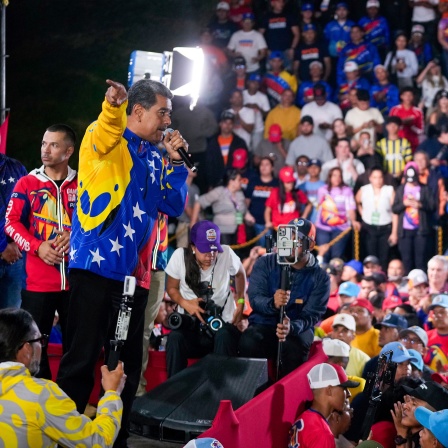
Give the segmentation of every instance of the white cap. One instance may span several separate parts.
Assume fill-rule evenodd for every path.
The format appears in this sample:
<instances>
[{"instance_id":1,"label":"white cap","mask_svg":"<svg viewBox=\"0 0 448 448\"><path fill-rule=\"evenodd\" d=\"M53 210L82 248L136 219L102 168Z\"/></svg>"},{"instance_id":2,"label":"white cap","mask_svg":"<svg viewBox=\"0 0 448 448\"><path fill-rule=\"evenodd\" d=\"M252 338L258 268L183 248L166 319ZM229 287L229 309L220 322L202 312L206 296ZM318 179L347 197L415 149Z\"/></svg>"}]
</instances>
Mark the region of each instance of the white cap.
<instances>
[{"instance_id":1,"label":"white cap","mask_svg":"<svg viewBox=\"0 0 448 448\"><path fill-rule=\"evenodd\" d=\"M221 9L229 11L230 9L230 7L228 3L223 1L218 3L216 8L217 10Z\"/></svg>"},{"instance_id":2,"label":"white cap","mask_svg":"<svg viewBox=\"0 0 448 448\"><path fill-rule=\"evenodd\" d=\"M380 6L380 2L377 0L368 0L366 4L366 8L375 7L379 8Z\"/></svg>"},{"instance_id":3,"label":"white cap","mask_svg":"<svg viewBox=\"0 0 448 448\"><path fill-rule=\"evenodd\" d=\"M316 61L311 62L309 66L310 68L314 66L317 66L322 69L323 68L323 64L319 61L316 60Z\"/></svg>"},{"instance_id":4,"label":"white cap","mask_svg":"<svg viewBox=\"0 0 448 448\"><path fill-rule=\"evenodd\" d=\"M344 72L352 72L358 70L359 68L358 64L354 61L347 61L344 65Z\"/></svg>"},{"instance_id":5,"label":"white cap","mask_svg":"<svg viewBox=\"0 0 448 448\"><path fill-rule=\"evenodd\" d=\"M334 327L338 325L341 325L348 329L352 331L356 331L356 323L354 317L350 314L342 313L335 316L332 326Z\"/></svg>"},{"instance_id":6,"label":"white cap","mask_svg":"<svg viewBox=\"0 0 448 448\"><path fill-rule=\"evenodd\" d=\"M183 447L186 448L223 448L223 445L217 440L213 438L200 438L192 440L191 440Z\"/></svg>"},{"instance_id":7,"label":"white cap","mask_svg":"<svg viewBox=\"0 0 448 448\"><path fill-rule=\"evenodd\" d=\"M328 356L349 357L350 351L350 346L346 343L337 339L325 338L322 340L323 352Z\"/></svg>"},{"instance_id":8,"label":"white cap","mask_svg":"<svg viewBox=\"0 0 448 448\"><path fill-rule=\"evenodd\" d=\"M425 34L425 30L424 26L420 25L421 24L417 24L412 27L411 34L413 34L418 33L423 35Z\"/></svg>"},{"instance_id":9,"label":"white cap","mask_svg":"<svg viewBox=\"0 0 448 448\"><path fill-rule=\"evenodd\" d=\"M408 281L408 289L410 289L419 285L424 284L428 284L428 279L426 274L423 270L419 269L414 269L409 272L409 273L407 277L406 277Z\"/></svg>"}]
</instances>

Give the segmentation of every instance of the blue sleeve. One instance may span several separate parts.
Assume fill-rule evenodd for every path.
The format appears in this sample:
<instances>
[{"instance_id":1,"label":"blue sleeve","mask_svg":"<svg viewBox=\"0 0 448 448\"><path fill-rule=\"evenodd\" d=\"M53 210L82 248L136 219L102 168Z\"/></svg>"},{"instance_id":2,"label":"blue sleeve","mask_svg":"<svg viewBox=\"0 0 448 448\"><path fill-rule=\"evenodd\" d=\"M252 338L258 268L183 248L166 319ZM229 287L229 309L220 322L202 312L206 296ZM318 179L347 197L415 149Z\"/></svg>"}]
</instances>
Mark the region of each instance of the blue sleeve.
<instances>
[{"instance_id":1,"label":"blue sleeve","mask_svg":"<svg viewBox=\"0 0 448 448\"><path fill-rule=\"evenodd\" d=\"M360 89L364 89L369 91L370 89L370 84L367 79L363 78L361 78L360 77L359 82Z\"/></svg>"},{"instance_id":2,"label":"blue sleeve","mask_svg":"<svg viewBox=\"0 0 448 448\"><path fill-rule=\"evenodd\" d=\"M337 68L337 81L339 85L344 83L345 76L344 71L344 66L346 58L345 53L345 49L343 49L340 54L338 59Z\"/></svg>"},{"instance_id":3,"label":"blue sleeve","mask_svg":"<svg viewBox=\"0 0 448 448\"><path fill-rule=\"evenodd\" d=\"M374 68L374 67L382 63L378 53L377 48L374 46L369 44L369 51L371 52L373 64L372 71Z\"/></svg>"},{"instance_id":4,"label":"blue sleeve","mask_svg":"<svg viewBox=\"0 0 448 448\"><path fill-rule=\"evenodd\" d=\"M390 84L389 89L386 99L387 102L388 114L392 108L400 103L399 95L399 91L397 86Z\"/></svg>"},{"instance_id":5,"label":"blue sleeve","mask_svg":"<svg viewBox=\"0 0 448 448\"><path fill-rule=\"evenodd\" d=\"M381 23L382 21L382 26L384 30L385 40L385 44L386 44L388 48L390 44L390 32L389 25L386 19L384 18L382 18Z\"/></svg>"},{"instance_id":6,"label":"blue sleeve","mask_svg":"<svg viewBox=\"0 0 448 448\"><path fill-rule=\"evenodd\" d=\"M158 210L172 217L180 216L184 210L188 188L186 184L186 179L188 175L188 171L185 166L181 166L173 167L169 165L165 167L164 166L165 174L162 184L163 194L162 199L158 204Z\"/></svg>"},{"instance_id":7,"label":"blue sleeve","mask_svg":"<svg viewBox=\"0 0 448 448\"><path fill-rule=\"evenodd\" d=\"M304 105L305 104L304 99L304 83L302 82L299 87L296 97L296 104L302 108Z\"/></svg>"},{"instance_id":8,"label":"blue sleeve","mask_svg":"<svg viewBox=\"0 0 448 448\"><path fill-rule=\"evenodd\" d=\"M433 54L432 49L430 44L426 43L424 45L424 59L425 67L433 58Z\"/></svg>"}]
</instances>

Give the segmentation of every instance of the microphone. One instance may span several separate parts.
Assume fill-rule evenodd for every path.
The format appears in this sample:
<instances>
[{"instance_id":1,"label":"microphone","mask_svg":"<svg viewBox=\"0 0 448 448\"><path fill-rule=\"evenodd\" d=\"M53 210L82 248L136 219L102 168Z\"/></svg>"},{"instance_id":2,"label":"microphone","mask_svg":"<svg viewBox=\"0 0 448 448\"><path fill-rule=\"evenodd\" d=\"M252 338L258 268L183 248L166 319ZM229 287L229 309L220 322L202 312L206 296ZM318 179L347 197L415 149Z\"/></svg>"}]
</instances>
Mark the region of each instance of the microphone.
<instances>
[{"instance_id":1,"label":"microphone","mask_svg":"<svg viewBox=\"0 0 448 448\"><path fill-rule=\"evenodd\" d=\"M183 147L181 147L177 149L177 150L183 161L188 168L193 172L197 172L197 168L193 163L188 155L186 151ZM174 131L173 129L169 128L168 127L164 133L164 138L166 134L167 133L173 133Z\"/></svg>"}]
</instances>

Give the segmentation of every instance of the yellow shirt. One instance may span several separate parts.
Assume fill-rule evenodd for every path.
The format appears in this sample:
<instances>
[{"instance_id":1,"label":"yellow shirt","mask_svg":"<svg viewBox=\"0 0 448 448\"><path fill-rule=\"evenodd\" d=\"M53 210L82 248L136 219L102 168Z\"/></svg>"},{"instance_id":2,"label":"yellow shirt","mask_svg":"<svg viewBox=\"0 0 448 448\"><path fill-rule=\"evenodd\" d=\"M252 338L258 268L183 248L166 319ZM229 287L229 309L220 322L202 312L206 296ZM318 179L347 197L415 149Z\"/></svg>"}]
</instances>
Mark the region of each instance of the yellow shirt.
<instances>
[{"instance_id":1,"label":"yellow shirt","mask_svg":"<svg viewBox=\"0 0 448 448\"><path fill-rule=\"evenodd\" d=\"M362 334L357 334L351 344L351 347L357 348L361 350L369 356L374 357L378 355L382 348L379 345L379 330L371 327L368 331Z\"/></svg>"},{"instance_id":2,"label":"yellow shirt","mask_svg":"<svg viewBox=\"0 0 448 448\"><path fill-rule=\"evenodd\" d=\"M280 125L282 132L282 139L294 140L297 136L299 121L300 123L301 112L299 108L295 106L293 106L286 108L278 105L268 113L265 123L265 127L264 138L268 140L269 134L269 129L271 125L276 124Z\"/></svg>"},{"instance_id":3,"label":"yellow shirt","mask_svg":"<svg viewBox=\"0 0 448 448\"><path fill-rule=\"evenodd\" d=\"M347 375L349 380L359 382L359 386L355 388L350 388L349 390L351 394L351 397L349 398L349 402L352 403L352 401L357 395L363 391L366 383L366 380L363 378L358 376L348 375Z\"/></svg>"},{"instance_id":4,"label":"yellow shirt","mask_svg":"<svg viewBox=\"0 0 448 448\"><path fill-rule=\"evenodd\" d=\"M366 353L359 349L355 347L351 346L348 365L347 364L346 371L347 375L351 375L361 377L365 366L366 362L370 360L370 357Z\"/></svg>"}]
</instances>

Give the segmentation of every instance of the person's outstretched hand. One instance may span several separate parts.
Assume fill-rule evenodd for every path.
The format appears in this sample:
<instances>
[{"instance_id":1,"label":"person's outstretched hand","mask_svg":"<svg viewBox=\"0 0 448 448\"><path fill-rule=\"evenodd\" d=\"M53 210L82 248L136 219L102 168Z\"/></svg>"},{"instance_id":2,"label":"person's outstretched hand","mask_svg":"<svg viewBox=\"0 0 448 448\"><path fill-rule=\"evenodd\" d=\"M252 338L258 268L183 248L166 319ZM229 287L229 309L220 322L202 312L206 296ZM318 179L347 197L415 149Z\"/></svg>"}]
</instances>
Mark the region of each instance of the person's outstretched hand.
<instances>
[{"instance_id":1,"label":"person's outstretched hand","mask_svg":"<svg viewBox=\"0 0 448 448\"><path fill-rule=\"evenodd\" d=\"M127 378L124 372L124 363L120 360L115 370L109 371L108 367L104 364L101 368L102 378L102 386L105 391L111 390L115 391L120 395L125 385L126 379Z\"/></svg>"},{"instance_id":2,"label":"person's outstretched hand","mask_svg":"<svg viewBox=\"0 0 448 448\"><path fill-rule=\"evenodd\" d=\"M124 103L127 99L127 92L125 87L121 84L117 82L107 79L106 82L110 87L108 89L105 96L107 101L113 106L117 107Z\"/></svg>"}]
</instances>

